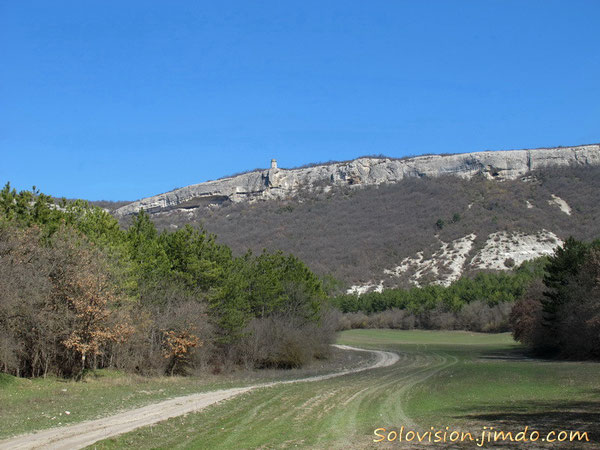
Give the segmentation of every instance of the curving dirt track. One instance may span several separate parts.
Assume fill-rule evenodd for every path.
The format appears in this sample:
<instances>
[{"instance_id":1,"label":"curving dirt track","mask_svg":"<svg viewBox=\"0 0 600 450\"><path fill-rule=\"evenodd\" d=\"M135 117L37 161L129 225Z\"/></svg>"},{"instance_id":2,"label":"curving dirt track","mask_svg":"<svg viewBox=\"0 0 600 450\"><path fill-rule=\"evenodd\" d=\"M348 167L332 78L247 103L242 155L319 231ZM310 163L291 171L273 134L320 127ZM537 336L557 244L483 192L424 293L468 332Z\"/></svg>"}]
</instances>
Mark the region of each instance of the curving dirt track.
<instances>
[{"instance_id":1,"label":"curving dirt track","mask_svg":"<svg viewBox=\"0 0 600 450\"><path fill-rule=\"evenodd\" d=\"M0 442L0 450L9 449L79 449L90 445L98 441L124 433L174 417L201 410L211 405L256 389L285 384L320 381L373 369L390 366L399 361L400 357L396 353L382 351L361 349L347 346L336 345L336 347L347 350L369 352L378 355L377 362L367 367L348 370L329 374L294 380L266 383L250 386L195 394L175 398L103 418L84 422L64 427L49 429L34 433L14 437Z\"/></svg>"}]
</instances>

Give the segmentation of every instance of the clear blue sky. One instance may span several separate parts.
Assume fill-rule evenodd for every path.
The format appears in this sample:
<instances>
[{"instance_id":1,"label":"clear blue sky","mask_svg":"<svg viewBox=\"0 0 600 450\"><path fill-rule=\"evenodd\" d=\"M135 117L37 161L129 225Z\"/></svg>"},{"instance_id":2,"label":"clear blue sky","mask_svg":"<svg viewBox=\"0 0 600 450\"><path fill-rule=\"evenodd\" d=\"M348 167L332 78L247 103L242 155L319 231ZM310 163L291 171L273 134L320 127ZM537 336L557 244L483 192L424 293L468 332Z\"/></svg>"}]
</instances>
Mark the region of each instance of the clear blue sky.
<instances>
[{"instance_id":1,"label":"clear blue sky","mask_svg":"<svg viewBox=\"0 0 600 450\"><path fill-rule=\"evenodd\" d=\"M391 156L580 144L600 142L600 0L373 1L114 1L40 1L0 0L0 183L9 181L20 190L36 185L51 195L93 199L132 200L243 170L267 166L274 156L282 167L382 153Z\"/></svg>"}]
</instances>

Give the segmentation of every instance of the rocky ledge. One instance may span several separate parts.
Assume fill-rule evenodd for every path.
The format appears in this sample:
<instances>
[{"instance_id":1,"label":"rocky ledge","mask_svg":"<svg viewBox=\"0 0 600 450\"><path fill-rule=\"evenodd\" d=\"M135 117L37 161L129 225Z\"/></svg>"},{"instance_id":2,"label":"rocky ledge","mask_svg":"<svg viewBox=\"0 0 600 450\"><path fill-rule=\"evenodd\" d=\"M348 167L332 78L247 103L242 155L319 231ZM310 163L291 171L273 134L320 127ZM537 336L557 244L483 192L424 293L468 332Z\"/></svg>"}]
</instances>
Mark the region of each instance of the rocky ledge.
<instances>
[{"instance_id":1,"label":"rocky ledge","mask_svg":"<svg viewBox=\"0 0 600 450\"><path fill-rule=\"evenodd\" d=\"M270 169L252 172L189 186L133 202L116 210L116 215L123 216L137 213L141 208L151 213L176 208L193 208L230 201L235 202L248 201L260 198L282 198L294 195L299 189L325 185L338 186L344 185L363 186L397 182L407 177L433 177L452 175L469 178L479 173L490 179L502 180L515 179L523 176L532 170L548 167L581 166L600 165L600 144L583 146L522 150L492 151L447 155L429 155L398 159L365 157L346 162L332 163L297 169L279 169L274 159Z\"/></svg>"}]
</instances>

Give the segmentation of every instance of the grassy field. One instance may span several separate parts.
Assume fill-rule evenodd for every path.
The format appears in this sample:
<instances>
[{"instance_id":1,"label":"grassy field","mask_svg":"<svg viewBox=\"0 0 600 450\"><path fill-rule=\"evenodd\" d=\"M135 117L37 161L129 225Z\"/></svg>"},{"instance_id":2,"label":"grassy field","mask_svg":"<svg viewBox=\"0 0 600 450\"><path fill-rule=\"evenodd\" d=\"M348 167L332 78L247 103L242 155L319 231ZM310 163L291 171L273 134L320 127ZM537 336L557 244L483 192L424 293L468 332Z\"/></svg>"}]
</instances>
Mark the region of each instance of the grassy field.
<instances>
[{"instance_id":1,"label":"grassy field","mask_svg":"<svg viewBox=\"0 0 600 450\"><path fill-rule=\"evenodd\" d=\"M445 429L467 431L479 437L484 426L517 433L527 426L545 433L551 430L586 430L593 442L570 448L600 448L600 364L589 362L562 362L528 359L508 334L484 334L459 332L376 330L353 330L339 334L338 343L397 352L402 359L395 365L322 381L258 389L196 413L173 419L95 444L90 448L195 448L199 449L308 448L408 448L399 443L373 443L375 429L428 431ZM1 437L106 415L180 395L279 379L302 377L369 363L362 353L338 351L333 361L301 371L242 372L226 376L217 375L183 378L142 378L103 370L81 383L52 379L25 380L0 375L0 433ZM529 448L538 448L544 445L528 443ZM474 442L463 448L478 448Z\"/></svg>"},{"instance_id":2,"label":"grassy field","mask_svg":"<svg viewBox=\"0 0 600 450\"><path fill-rule=\"evenodd\" d=\"M343 344L396 351L402 356L400 362L393 366L313 383L280 386L257 390L194 414L174 419L95 444L93 448L236 448L360 448L401 447L397 441L391 444L374 443L374 429L383 427L389 430L411 429L425 431L431 428L470 431L476 439L485 425L516 433L527 426L545 433L553 429L587 431L592 441L583 448L597 448L600 434L600 364L589 362L562 362L527 359L508 334L483 334L460 332L397 331L385 330L352 330L340 334L338 342ZM548 444L539 443L529 448L538 448ZM464 448L478 448L474 442Z\"/></svg>"},{"instance_id":3,"label":"grassy field","mask_svg":"<svg viewBox=\"0 0 600 450\"><path fill-rule=\"evenodd\" d=\"M187 377L143 377L107 370L100 370L88 375L82 383L51 377L47 378L29 379L17 378L0 373L0 439L27 432L63 425L71 424L85 420L113 414L119 411L153 403L170 398L188 394L248 385L285 379L301 378L368 364L373 356L360 353L334 350L330 361L316 362L304 369L294 370L278 370L240 371L229 374L215 375L208 373Z\"/></svg>"}]
</instances>

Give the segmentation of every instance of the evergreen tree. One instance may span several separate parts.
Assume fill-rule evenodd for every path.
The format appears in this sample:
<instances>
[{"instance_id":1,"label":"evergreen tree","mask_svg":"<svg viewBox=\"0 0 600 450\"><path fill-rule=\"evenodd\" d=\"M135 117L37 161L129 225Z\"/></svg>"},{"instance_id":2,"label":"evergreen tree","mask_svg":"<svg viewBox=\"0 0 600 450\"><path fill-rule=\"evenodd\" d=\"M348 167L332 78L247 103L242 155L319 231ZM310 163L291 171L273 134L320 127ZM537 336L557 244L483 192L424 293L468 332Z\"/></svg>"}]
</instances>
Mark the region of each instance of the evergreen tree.
<instances>
[{"instance_id":1,"label":"evergreen tree","mask_svg":"<svg viewBox=\"0 0 600 450\"><path fill-rule=\"evenodd\" d=\"M548 337L553 340L547 344L549 348L557 348L560 344L558 341L558 335L555 331L558 323L560 309L569 302L572 286L570 286L570 282L579 271L580 267L583 262L588 251L588 246L582 242L578 241L570 236L561 247L558 247L553 255L549 257L544 278L544 283L547 289L543 294L544 298L542 300L543 323L549 330Z\"/></svg>"}]
</instances>

